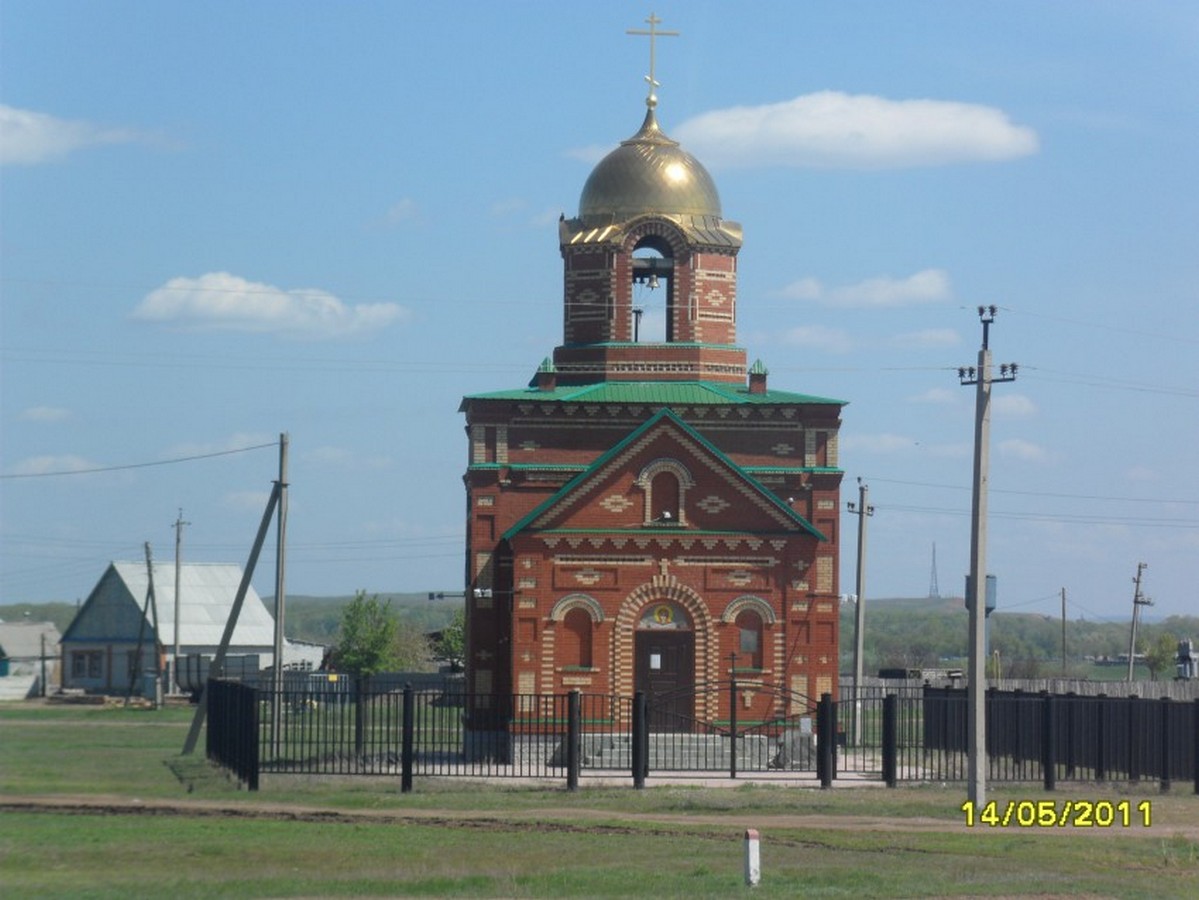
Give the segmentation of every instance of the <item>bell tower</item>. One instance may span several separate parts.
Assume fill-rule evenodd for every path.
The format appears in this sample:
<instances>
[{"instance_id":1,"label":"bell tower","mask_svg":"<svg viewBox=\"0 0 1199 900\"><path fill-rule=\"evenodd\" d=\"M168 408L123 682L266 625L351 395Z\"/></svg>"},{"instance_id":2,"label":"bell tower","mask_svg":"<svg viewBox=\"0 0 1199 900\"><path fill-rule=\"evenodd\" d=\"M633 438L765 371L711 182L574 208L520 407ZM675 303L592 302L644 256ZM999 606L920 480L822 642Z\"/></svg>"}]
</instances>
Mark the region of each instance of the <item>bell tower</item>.
<instances>
[{"instance_id":1,"label":"bell tower","mask_svg":"<svg viewBox=\"0 0 1199 900\"><path fill-rule=\"evenodd\" d=\"M559 243L564 265L564 341L553 353L560 384L647 379L689 381L745 382L747 353L736 345L737 255L742 243L741 224L723 219L717 187L703 165L663 132L657 121L652 41L661 34L650 17L651 30L630 32L651 36L651 67L646 115L640 129L599 163L584 184L577 217L559 221ZM634 306L634 286L639 284L664 293L665 340L647 342L640 340L640 311Z\"/></svg>"}]
</instances>

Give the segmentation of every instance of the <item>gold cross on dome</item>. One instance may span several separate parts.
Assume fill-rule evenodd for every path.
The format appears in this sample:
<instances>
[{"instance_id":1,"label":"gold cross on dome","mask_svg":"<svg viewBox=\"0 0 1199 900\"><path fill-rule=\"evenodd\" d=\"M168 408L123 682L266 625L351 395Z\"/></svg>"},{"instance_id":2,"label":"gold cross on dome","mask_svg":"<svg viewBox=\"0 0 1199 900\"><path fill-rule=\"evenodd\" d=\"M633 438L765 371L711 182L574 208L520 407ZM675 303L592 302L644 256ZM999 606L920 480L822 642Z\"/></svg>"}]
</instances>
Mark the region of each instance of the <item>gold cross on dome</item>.
<instances>
[{"instance_id":1,"label":"gold cross on dome","mask_svg":"<svg viewBox=\"0 0 1199 900\"><path fill-rule=\"evenodd\" d=\"M644 21L650 26L649 30L633 29L627 30L627 35L648 36L650 40L650 66L649 73L645 78L649 85L649 93L647 99L647 105L652 106L656 105L656 97L653 90L660 85L655 79L655 62L656 38L662 36L679 36L679 31L660 31L655 27L663 21L651 13L650 17Z\"/></svg>"}]
</instances>

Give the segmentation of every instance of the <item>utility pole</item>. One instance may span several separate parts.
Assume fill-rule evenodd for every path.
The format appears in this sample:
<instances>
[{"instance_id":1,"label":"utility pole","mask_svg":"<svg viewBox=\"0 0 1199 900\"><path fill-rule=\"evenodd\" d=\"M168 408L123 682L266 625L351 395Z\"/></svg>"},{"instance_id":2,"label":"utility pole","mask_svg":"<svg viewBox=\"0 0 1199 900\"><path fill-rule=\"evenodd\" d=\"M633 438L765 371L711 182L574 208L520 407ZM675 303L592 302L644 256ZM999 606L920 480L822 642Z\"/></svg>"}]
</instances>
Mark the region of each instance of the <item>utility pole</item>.
<instances>
[{"instance_id":1,"label":"utility pole","mask_svg":"<svg viewBox=\"0 0 1199 900\"><path fill-rule=\"evenodd\" d=\"M183 527L192 523L182 520L182 508L179 508L178 517L174 524L175 532L175 563L174 596L173 649L173 655L171 669L171 685L173 693L181 693L178 677L178 671L180 655L181 584L181 547Z\"/></svg>"},{"instance_id":2,"label":"utility pole","mask_svg":"<svg viewBox=\"0 0 1199 900\"><path fill-rule=\"evenodd\" d=\"M1063 586L1061 590L1061 655L1062 675L1065 676L1067 671L1066 638L1066 590Z\"/></svg>"},{"instance_id":3,"label":"utility pole","mask_svg":"<svg viewBox=\"0 0 1199 900\"><path fill-rule=\"evenodd\" d=\"M936 545L934 541L932 545L932 555L929 599L935 600L940 598L938 582L938 577L936 555Z\"/></svg>"},{"instance_id":4,"label":"utility pole","mask_svg":"<svg viewBox=\"0 0 1199 900\"><path fill-rule=\"evenodd\" d=\"M1140 562L1137 567L1137 571L1134 581L1135 586L1133 601L1133 609L1128 660L1127 681L1132 682L1134 678L1136 638L1141 606L1152 605L1152 601L1142 596L1141 588L1143 571L1147 568L1147 564Z\"/></svg>"},{"instance_id":5,"label":"utility pole","mask_svg":"<svg viewBox=\"0 0 1199 900\"><path fill-rule=\"evenodd\" d=\"M284 684L283 664L285 605L285 549L288 497L287 491L289 435L281 432L279 442L279 476L276 485L278 495L275 594L275 623L273 652L274 656L273 675L274 697L272 721L272 732L273 744L277 746L280 739L281 717L281 706Z\"/></svg>"},{"instance_id":6,"label":"utility pole","mask_svg":"<svg viewBox=\"0 0 1199 900\"><path fill-rule=\"evenodd\" d=\"M858 516L858 530L855 615L853 735L854 746L861 746L861 706L863 670L866 538L867 536L866 519L874 513L874 509L868 503L868 486L858 477L859 499L857 506L851 500L847 505L848 511Z\"/></svg>"},{"instance_id":7,"label":"utility pole","mask_svg":"<svg viewBox=\"0 0 1199 900\"><path fill-rule=\"evenodd\" d=\"M971 536L971 576L968 584L969 642L967 713L968 741L968 799L980 814L985 804L986 782L985 650L986 542L987 494L989 475L990 405L991 383L1015 381L1017 367L1014 363L1001 365L999 378L992 376L989 328L998 309L993 306L977 307L983 329L982 342L978 355L977 368L958 368L960 384L976 386Z\"/></svg>"}]
</instances>

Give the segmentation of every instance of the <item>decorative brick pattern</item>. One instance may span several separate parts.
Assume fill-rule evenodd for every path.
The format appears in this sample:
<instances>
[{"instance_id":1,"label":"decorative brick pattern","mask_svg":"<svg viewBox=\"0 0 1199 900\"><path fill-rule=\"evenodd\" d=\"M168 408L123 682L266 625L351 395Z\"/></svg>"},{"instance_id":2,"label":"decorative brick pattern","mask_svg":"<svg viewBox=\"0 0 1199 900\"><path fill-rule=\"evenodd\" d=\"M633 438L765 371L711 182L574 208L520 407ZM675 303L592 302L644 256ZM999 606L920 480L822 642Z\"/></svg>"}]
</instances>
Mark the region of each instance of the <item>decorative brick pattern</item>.
<instances>
[{"instance_id":1,"label":"decorative brick pattern","mask_svg":"<svg viewBox=\"0 0 1199 900\"><path fill-rule=\"evenodd\" d=\"M732 506L728 501L716 495L710 495L697 502L696 506L705 512L711 515L715 515Z\"/></svg>"},{"instance_id":2,"label":"decorative brick pattern","mask_svg":"<svg viewBox=\"0 0 1199 900\"><path fill-rule=\"evenodd\" d=\"M635 502L622 494L611 494L598 504L613 514L618 514L635 505Z\"/></svg>"},{"instance_id":3,"label":"decorative brick pattern","mask_svg":"<svg viewBox=\"0 0 1199 900\"><path fill-rule=\"evenodd\" d=\"M831 593L833 590L834 559L830 556L822 556L817 558L816 563L816 589L817 593Z\"/></svg>"}]
</instances>

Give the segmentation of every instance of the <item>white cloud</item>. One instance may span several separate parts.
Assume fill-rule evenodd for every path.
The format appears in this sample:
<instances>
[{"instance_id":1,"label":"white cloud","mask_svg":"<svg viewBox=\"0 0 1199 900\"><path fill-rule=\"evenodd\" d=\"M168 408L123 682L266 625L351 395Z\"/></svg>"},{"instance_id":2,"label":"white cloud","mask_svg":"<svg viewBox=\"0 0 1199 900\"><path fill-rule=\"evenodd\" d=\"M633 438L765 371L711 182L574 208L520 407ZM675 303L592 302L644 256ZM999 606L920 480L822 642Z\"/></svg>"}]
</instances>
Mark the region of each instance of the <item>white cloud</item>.
<instances>
[{"instance_id":1,"label":"white cloud","mask_svg":"<svg viewBox=\"0 0 1199 900\"><path fill-rule=\"evenodd\" d=\"M1008 439L998 443L998 448L1001 455L1029 462L1043 462L1048 460L1049 455L1045 449L1037 444L1020 439Z\"/></svg>"},{"instance_id":2,"label":"white cloud","mask_svg":"<svg viewBox=\"0 0 1199 900\"><path fill-rule=\"evenodd\" d=\"M1013 417L1025 417L1035 415L1037 408L1034 402L1026 396L1018 393L999 392L992 394L992 408L997 413Z\"/></svg>"},{"instance_id":3,"label":"white cloud","mask_svg":"<svg viewBox=\"0 0 1199 900\"><path fill-rule=\"evenodd\" d=\"M146 136L132 130L106 128L83 121L60 119L47 114L0 104L0 165L35 165L62 159L76 150L95 145L125 143L146 140Z\"/></svg>"},{"instance_id":4,"label":"white cloud","mask_svg":"<svg viewBox=\"0 0 1199 900\"><path fill-rule=\"evenodd\" d=\"M618 145L590 145L582 147L573 148L566 151L566 157L571 158L593 166L598 163Z\"/></svg>"},{"instance_id":5,"label":"white cloud","mask_svg":"<svg viewBox=\"0 0 1199 900\"><path fill-rule=\"evenodd\" d=\"M923 99L897 101L877 96L823 91L780 103L715 110L690 119L676 129L673 136L705 163L716 167L759 167L768 166L875 169L920 167L969 162L991 162L1021 157L1037 152L1039 139L1032 128L1014 125L1002 110L977 104Z\"/></svg>"},{"instance_id":6,"label":"white cloud","mask_svg":"<svg viewBox=\"0 0 1199 900\"><path fill-rule=\"evenodd\" d=\"M372 455L363 455L353 450L345 448L332 446L320 446L302 455L305 462L323 466L347 469L360 469L364 468L377 469L388 468L392 463L392 459L388 456L380 454Z\"/></svg>"},{"instance_id":7,"label":"white cloud","mask_svg":"<svg viewBox=\"0 0 1199 900\"><path fill-rule=\"evenodd\" d=\"M941 405L949 405L957 403L960 398L960 392L947 388L932 388L922 393L908 398L908 402Z\"/></svg>"},{"instance_id":8,"label":"white cloud","mask_svg":"<svg viewBox=\"0 0 1199 900\"><path fill-rule=\"evenodd\" d=\"M261 512L265 511L271 495L270 491L241 491L225 493L221 501L223 507L231 510Z\"/></svg>"},{"instance_id":9,"label":"white cloud","mask_svg":"<svg viewBox=\"0 0 1199 900\"><path fill-rule=\"evenodd\" d=\"M222 440L202 442L182 442L171 446L165 452L165 457L172 459L197 456L203 456L241 450L246 448L278 443L278 434L237 432Z\"/></svg>"},{"instance_id":10,"label":"white cloud","mask_svg":"<svg viewBox=\"0 0 1199 900\"><path fill-rule=\"evenodd\" d=\"M1126 471L1126 478L1131 481L1146 483L1155 482L1159 481L1161 477L1160 473L1153 468L1141 465L1137 465Z\"/></svg>"},{"instance_id":11,"label":"white cloud","mask_svg":"<svg viewBox=\"0 0 1199 900\"><path fill-rule=\"evenodd\" d=\"M843 330L817 325L794 327L786 332L782 336L784 343L809 348L821 350L832 353L843 353L848 352L854 347L853 342L848 333Z\"/></svg>"},{"instance_id":12,"label":"white cloud","mask_svg":"<svg viewBox=\"0 0 1199 900\"><path fill-rule=\"evenodd\" d=\"M35 476L63 473L82 472L102 468L102 465L75 455L66 454L62 455L45 455L27 458L17 463L10 473L14 475Z\"/></svg>"},{"instance_id":13,"label":"white cloud","mask_svg":"<svg viewBox=\"0 0 1199 900\"><path fill-rule=\"evenodd\" d=\"M806 277L793 282L772 295L787 299L818 302L834 308L896 308L943 301L953 296L949 276L944 270L929 267L904 278L885 276L874 277L854 284L837 287L825 287L818 279Z\"/></svg>"},{"instance_id":14,"label":"white cloud","mask_svg":"<svg viewBox=\"0 0 1199 900\"><path fill-rule=\"evenodd\" d=\"M851 435L846 433L839 438L839 445L841 452L863 452L881 454L890 454L909 451L917 446L918 442L911 437L889 433L870 434L861 433Z\"/></svg>"},{"instance_id":15,"label":"white cloud","mask_svg":"<svg viewBox=\"0 0 1199 900\"><path fill-rule=\"evenodd\" d=\"M505 199L493 202L490 207L489 212L494 217L506 217L520 212L526 208L527 204L524 199L516 197L511 197Z\"/></svg>"},{"instance_id":16,"label":"white cloud","mask_svg":"<svg viewBox=\"0 0 1199 900\"><path fill-rule=\"evenodd\" d=\"M50 423L62 421L68 418L71 414L70 410L58 407L44 406L39 406L26 409L20 414L20 418L26 421L45 423Z\"/></svg>"},{"instance_id":17,"label":"white cloud","mask_svg":"<svg viewBox=\"0 0 1199 900\"><path fill-rule=\"evenodd\" d=\"M195 278L177 277L146 296L134 311L134 317L146 321L194 329L269 333L308 339L339 338L373 332L405 318L409 312L396 303L346 304L331 294L319 289L282 289L271 285L253 282L219 271Z\"/></svg>"},{"instance_id":18,"label":"white cloud","mask_svg":"<svg viewBox=\"0 0 1199 900\"><path fill-rule=\"evenodd\" d=\"M908 348L932 348L956 346L962 341L956 330L947 328L939 329L929 329L897 335L892 338L891 343L896 346Z\"/></svg>"},{"instance_id":19,"label":"white cloud","mask_svg":"<svg viewBox=\"0 0 1199 900\"><path fill-rule=\"evenodd\" d=\"M414 221L419 218L419 208L416 202L410 198L403 198L389 207L384 216L384 225L395 226Z\"/></svg>"}]
</instances>

